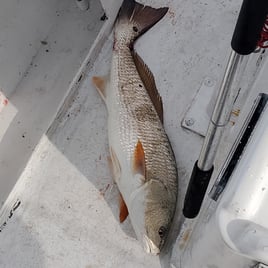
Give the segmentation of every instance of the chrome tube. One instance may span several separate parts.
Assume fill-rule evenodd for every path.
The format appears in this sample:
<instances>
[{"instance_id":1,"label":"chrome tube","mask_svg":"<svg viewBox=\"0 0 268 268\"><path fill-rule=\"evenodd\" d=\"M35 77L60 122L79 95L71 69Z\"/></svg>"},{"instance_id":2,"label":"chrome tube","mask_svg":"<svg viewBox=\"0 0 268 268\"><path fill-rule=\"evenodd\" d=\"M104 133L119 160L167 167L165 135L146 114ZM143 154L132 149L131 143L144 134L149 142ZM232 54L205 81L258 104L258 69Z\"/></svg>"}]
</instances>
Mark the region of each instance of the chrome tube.
<instances>
[{"instance_id":1,"label":"chrome tube","mask_svg":"<svg viewBox=\"0 0 268 268\"><path fill-rule=\"evenodd\" d=\"M201 151L199 158L195 163L191 176L185 197L183 211L183 215L187 218L193 218L197 216L200 210L214 168L213 164L216 153L222 134L224 128L229 120L236 96L238 95L239 89L238 85L248 60L247 55L250 55L256 48L260 35L261 30L265 22L268 10L268 4L267 0L258 0L254 1L248 0L243 0L243 2L232 39L231 44L232 50L227 64L214 109L208 128L207 132Z\"/></svg>"},{"instance_id":2,"label":"chrome tube","mask_svg":"<svg viewBox=\"0 0 268 268\"><path fill-rule=\"evenodd\" d=\"M235 95L232 89L234 89L233 83L235 80L239 80L239 78L235 79L237 73L242 73L243 70L237 72L237 68L244 69L245 66L242 63L242 58L246 57L238 54L232 50L228 61L223 79L221 83L219 91L214 108L212 115L205 138L200 154L197 165L199 169L205 171L210 170L213 166L215 156L222 134L224 128L228 122L232 109L234 101Z\"/></svg>"}]
</instances>

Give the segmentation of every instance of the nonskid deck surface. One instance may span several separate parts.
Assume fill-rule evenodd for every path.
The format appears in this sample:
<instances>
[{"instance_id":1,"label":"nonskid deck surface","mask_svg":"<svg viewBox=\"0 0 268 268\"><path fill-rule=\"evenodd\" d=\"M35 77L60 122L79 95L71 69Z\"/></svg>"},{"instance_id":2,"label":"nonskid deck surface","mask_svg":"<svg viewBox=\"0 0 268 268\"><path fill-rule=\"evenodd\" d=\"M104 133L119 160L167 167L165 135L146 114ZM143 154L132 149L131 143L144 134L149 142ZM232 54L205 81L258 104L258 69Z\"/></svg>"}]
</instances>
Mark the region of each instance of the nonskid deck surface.
<instances>
[{"instance_id":1,"label":"nonskid deck surface","mask_svg":"<svg viewBox=\"0 0 268 268\"><path fill-rule=\"evenodd\" d=\"M29 61L28 65L23 66L19 58L16 63L19 67L22 73L17 86L12 94L7 96L9 100L8 105L0 113L0 208L21 174L38 142L53 120L62 101L67 92L69 87L81 64L84 60L90 48L103 24L100 18L103 14L101 4L98 0L91 4L91 9L86 12L81 11L74 1L52 1L46 5L51 9L47 16L55 19L45 33L39 33L39 28L45 28L49 25L36 25L36 37L35 43L27 38L31 29L21 26L28 17L30 22L43 23L41 19L33 20L31 16L32 7L26 8L31 0L26 3L20 3L14 9L15 17L17 9L20 15L15 19L10 15L10 21L4 22L9 26L5 29L8 34L2 33L1 27L5 28L4 24L0 26L1 38L13 43L9 46L0 42L0 72L3 77L2 69L5 69L5 62L14 67L9 75L18 74L14 62L18 51L22 46L27 51L33 49L32 56L25 55L24 50L20 51ZM38 12L33 15L34 18L38 17L38 13L42 8L37 1L34 5ZM6 87L0 88L6 96ZM1 3L2 12L7 4ZM53 11L53 2L57 2L55 6ZM19 11L22 4L24 4L24 8ZM17 37L13 42L12 35ZM23 15L19 12L25 12L29 12ZM9 57L9 62L5 57ZM5 51L4 59L2 56Z\"/></svg>"},{"instance_id":2,"label":"nonskid deck surface","mask_svg":"<svg viewBox=\"0 0 268 268\"><path fill-rule=\"evenodd\" d=\"M57 128L43 136L20 179L3 208L0 225L0 267L154 267L168 267L170 249L159 257L151 256L145 253L136 239L128 219L123 225L118 222L118 191L112 180L108 165L107 116L104 104L91 83L91 76L96 75L104 75L109 72L113 41L111 36L104 46L93 68L89 71L74 100L68 109L59 120ZM217 80L222 72L228 52L229 42L240 3L236 1L195 1L191 4L187 1L156 1L149 1L145 4L162 5L167 4L170 8L165 18L138 41L135 47L154 74L156 82L164 103L164 119L166 131L169 136L177 160L180 188L178 209L180 210L185 190L193 164L197 158L202 142L202 137L181 128L181 121L195 94L205 77L209 76ZM176 239L177 227L173 231L174 240Z\"/></svg>"}]
</instances>

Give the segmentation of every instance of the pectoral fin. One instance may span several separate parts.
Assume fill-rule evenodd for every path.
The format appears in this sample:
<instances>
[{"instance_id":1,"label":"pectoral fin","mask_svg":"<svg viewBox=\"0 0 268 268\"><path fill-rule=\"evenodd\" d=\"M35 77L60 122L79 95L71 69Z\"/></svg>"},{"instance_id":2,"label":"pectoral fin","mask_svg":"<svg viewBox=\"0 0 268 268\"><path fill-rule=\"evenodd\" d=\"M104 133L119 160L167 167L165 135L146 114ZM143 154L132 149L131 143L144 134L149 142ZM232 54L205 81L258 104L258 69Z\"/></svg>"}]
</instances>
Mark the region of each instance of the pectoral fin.
<instances>
[{"instance_id":1,"label":"pectoral fin","mask_svg":"<svg viewBox=\"0 0 268 268\"><path fill-rule=\"evenodd\" d=\"M107 97L106 93L108 81L108 76L93 76L92 79L93 84L94 84L98 91L104 101L106 100L106 95Z\"/></svg>"},{"instance_id":2,"label":"pectoral fin","mask_svg":"<svg viewBox=\"0 0 268 268\"><path fill-rule=\"evenodd\" d=\"M138 140L137 144L134 151L133 160L133 164L132 171L133 169L133 174L139 174L143 176L145 181L146 168L145 157L145 155L144 150L141 142Z\"/></svg>"},{"instance_id":3,"label":"pectoral fin","mask_svg":"<svg viewBox=\"0 0 268 268\"><path fill-rule=\"evenodd\" d=\"M120 192L119 201L119 206L120 210L119 217L120 223L124 222L127 217L129 213L128 214L128 209L126 204Z\"/></svg>"}]
</instances>

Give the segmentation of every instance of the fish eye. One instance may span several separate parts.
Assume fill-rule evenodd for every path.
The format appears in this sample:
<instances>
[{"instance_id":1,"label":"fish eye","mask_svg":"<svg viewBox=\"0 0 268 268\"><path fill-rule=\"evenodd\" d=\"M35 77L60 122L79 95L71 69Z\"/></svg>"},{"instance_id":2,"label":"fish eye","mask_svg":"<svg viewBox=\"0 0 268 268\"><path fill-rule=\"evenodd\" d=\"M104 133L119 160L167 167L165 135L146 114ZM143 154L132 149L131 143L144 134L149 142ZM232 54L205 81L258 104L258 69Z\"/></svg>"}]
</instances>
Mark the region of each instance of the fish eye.
<instances>
[{"instance_id":1,"label":"fish eye","mask_svg":"<svg viewBox=\"0 0 268 268\"><path fill-rule=\"evenodd\" d=\"M158 231L158 233L160 237L161 238L162 238L166 235L167 229L163 226L161 226Z\"/></svg>"},{"instance_id":2,"label":"fish eye","mask_svg":"<svg viewBox=\"0 0 268 268\"><path fill-rule=\"evenodd\" d=\"M134 32L138 32L138 28L135 26L133 26L133 30Z\"/></svg>"}]
</instances>

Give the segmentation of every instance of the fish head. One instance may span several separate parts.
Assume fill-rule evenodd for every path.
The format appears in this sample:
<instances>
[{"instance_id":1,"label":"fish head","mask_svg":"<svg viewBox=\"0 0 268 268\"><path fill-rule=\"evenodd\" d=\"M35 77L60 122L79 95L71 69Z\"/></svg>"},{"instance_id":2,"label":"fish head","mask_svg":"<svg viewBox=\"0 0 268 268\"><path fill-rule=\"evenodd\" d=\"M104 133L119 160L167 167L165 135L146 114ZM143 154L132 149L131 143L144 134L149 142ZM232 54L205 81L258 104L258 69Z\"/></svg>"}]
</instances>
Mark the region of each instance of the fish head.
<instances>
[{"instance_id":1,"label":"fish head","mask_svg":"<svg viewBox=\"0 0 268 268\"><path fill-rule=\"evenodd\" d=\"M171 225L174 216L176 205L176 199L177 201L176 193L173 189L164 184L161 180L153 179L149 183L148 191L146 196L145 211L145 218L144 216L146 233L145 238L147 246L147 252L154 254L160 252L166 242L167 238Z\"/></svg>"},{"instance_id":2,"label":"fish head","mask_svg":"<svg viewBox=\"0 0 268 268\"><path fill-rule=\"evenodd\" d=\"M176 204L176 194L171 191L171 193L168 189L164 184L157 180L152 180L145 183L144 187L141 188L139 192L132 201L130 217L132 213L131 221L138 239L142 243L143 247L146 252L154 255L158 255L161 251L167 239L168 234L170 229L172 220L174 215Z\"/></svg>"}]
</instances>

